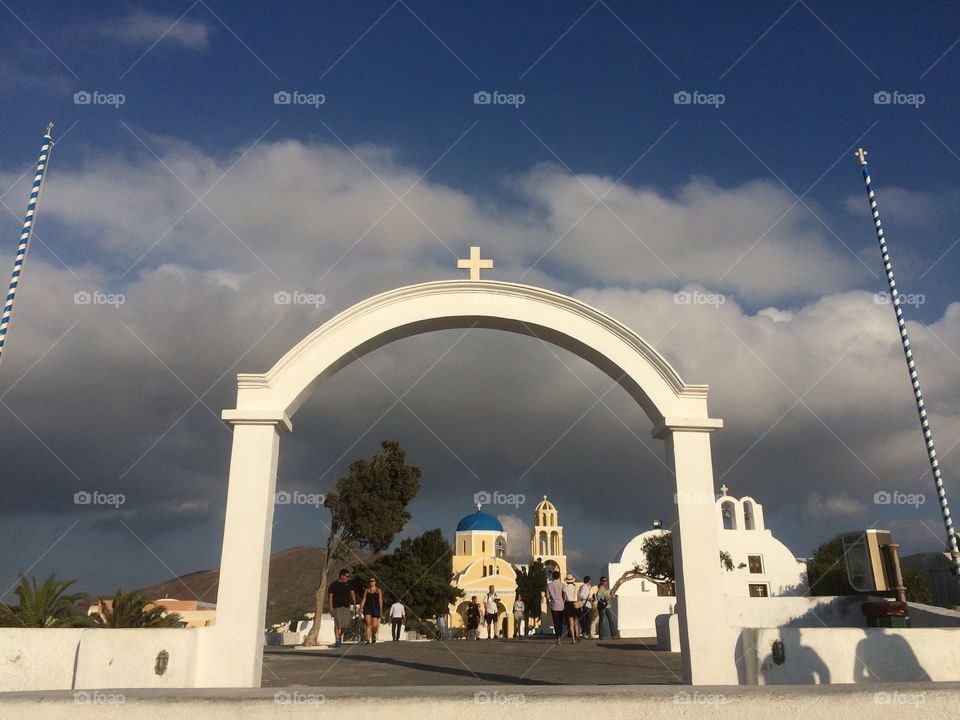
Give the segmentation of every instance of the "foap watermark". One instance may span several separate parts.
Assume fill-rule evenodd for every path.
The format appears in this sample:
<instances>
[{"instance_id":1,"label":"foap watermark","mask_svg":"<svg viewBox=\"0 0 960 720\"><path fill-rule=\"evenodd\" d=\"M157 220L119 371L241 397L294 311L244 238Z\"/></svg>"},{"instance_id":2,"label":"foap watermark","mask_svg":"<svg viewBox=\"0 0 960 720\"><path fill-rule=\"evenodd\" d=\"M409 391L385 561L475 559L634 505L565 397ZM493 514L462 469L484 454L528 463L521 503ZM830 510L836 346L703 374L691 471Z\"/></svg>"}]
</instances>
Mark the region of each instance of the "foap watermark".
<instances>
[{"instance_id":1,"label":"foap watermark","mask_svg":"<svg viewBox=\"0 0 960 720\"><path fill-rule=\"evenodd\" d=\"M504 93L496 90L494 91L479 91L474 93L472 102L476 105L507 105L512 106L517 109L526 102L525 94L521 93Z\"/></svg>"},{"instance_id":2,"label":"foap watermark","mask_svg":"<svg viewBox=\"0 0 960 720\"><path fill-rule=\"evenodd\" d=\"M682 90L674 93L673 98L674 105L702 105L711 106L717 109L725 103L725 95L721 93L706 93L695 90L693 91Z\"/></svg>"},{"instance_id":3,"label":"foap watermark","mask_svg":"<svg viewBox=\"0 0 960 720\"><path fill-rule=\"evenodd\" d=\"M678 505L697 505L714 504L716 500L715 496L704 493L681 491L674 494L674 502Z\"/></svg>"},{"instance_id":4,"label":"foap watermark","mask_svg":"<svg viewBox=\"0 0 960 720\"><path fill-rule=\"evenodd\" d=\"M709 293L695 290L693 291L680 291L674 294L674 303L680 305L709 305L717 308L726 302L726 298L724 294L720 293Z\"/></svg>"},{"instance_id":5,"label":"foap watermark","mask_svg":"<svg viewBox=\"0 0 960 720\"><path fill-rule=\"evenodd\" d=\"M891 491L881 490L874 494L874 504L879 505L910 505L918 508L926 502L925 494L921 493L906 493L895 491Z\"/></svg>"},{"instance_id":6,"label":"foap watermark","mask_svg":"<svg viewBox=\"0 0 960 720\"><path fill-rule=\"evenodd\" d=\"M490 692L488 691L478 691L473 694L475 704L494 705L517 705L526 703L526 696L521 693L507 693L499 691Z\"/></svg>"},{"instance_id":7,"label":"foap watermark","mask_svg":"<svg viewBox=\"0 0 960 720\"><path fill-rule=\"evenodd\" d=\"M119 93L107 93L95 90L91 91L81 90L73 94L73 103L76 105L86 105L111 106L117 109L126 102L125 94Z\"/></svg>"},{"instance_id":8,"label":"foap watermark","mask_svg":"<svg viewBox=\"0 0 960 720\"><path fill-rule=\"evenodd\" d=\"M79 691L74 693L74 700L75 704L84 705L121 705L125 703L125 695L120 693L110 693L92 690Z\"/></svg>"},{"instance_id":9,"label":"foap watermark","mask_svg":"<svg viewBox=\"0 0 960 720\"><path fill-rule=\"evenodd\" d=\"M890 91L883 90L874 93L873 99L874 105L905 105L912 106L917 109L926 102L925 95L921 93L906 93L894 90Z\"/></svg>"},{"instance_id":10,"label":"foap watermark","mask_svg":"<svg viewBox=\"0 0 960 720\"><path fill-rule=\"evenodd\" d=\"M325 294L313 293L282 291L277 291L272 298L275 305L309 305L318 308L326 303Z\"/></svg>"},{"instance_id":11,"label":"foap watermark","mask_svg":"<svg viewBox=\"0 0 960 720\"><path fill-rule=\"evenodd\" d=\"M74 294L73 299L74 305L102 305L111 306L117 308L125 303L125 295L118 293L106 293L99 291L79 291Z\"/></svg>"},{"instance_id":12,"label":"foap watermark","mask_svg":"<svg viewBox=\"0 0 960 720\"><path fill-rule=\"evenodd\" d=\"M274 694L274 703L280 705L290 705L313 706L325 704L326 700L325 695L318 693L307 693L299 691L279 691Z\"/></svg>"},{"instance_id":13,"label":"foap watermark","mask_svg":"<svg viewBox=\"0 0 960 720\"><path fill-rule=\"evenodd\" d=\"M508 505L518 507L526 502L524 494L516 493L504 493L496 490L491 492L482 490L474 493L474 504L487 505Z\"/></svg>"},{"instance_id":14,"label":"foap watermark","mask_svg":"<svg viewBox=\"0 0 960 720\"><path fill-rule=\"evenodd\" d=\"M317 109L327 101L324 93L307 93L295 90L291 91L282 90L274 93L273 100L273 104L278 105L310 106Z\"/></svg>"},{"instance_id":15,"label":"foap watermark","mask_svg":"<svg viewBox=\"0 0 960 720\"><path fill-rule=\"evenodd\" d=\"M107 493L99 491L91 491L81 490L73 494L73 501L75 505L111 506L118 508L125 503L125 495L121 493Z\"/></svg>"},{"instance_id":16,"label":"foap watermark","mask_svg":"<svg viewBox=\"0 0 960 720\"><path fill-rule=\"evenodd\" d=\"M896 300L896 305L901 306L913 306L918 307L926 303L926 299L924 294L903 293L897 293ZM889 304L893 301L890 293L881 291L874 294L874 300L875 304Z\"/></svg>"},{"instance_id":17,"label":"foap watermark","mask_svg":"<svg viewBox=\"0 0 960 720\"><path fill-rule=\"evenodd\" d=\"M304 505L312 506L316 508L323 506L325 499L325 495L320 493L306 493L298 491L278 491L275 496L275 503L278 505Z\"/></svg>"},{"instance_id":18,"label":"foap watermark","mask_svg":"<svg viewBox=\"0 0 960 720\"><path fill-rule=\"evenodd\" d=\"M690 692L688 691L680 691L674 694L674 704L709 705L716 706L727 703L725 695L718 693L704 693L697 691Z\"/></svg>"},{"instance_id":19,"label":"foap watermark","mask_svg":"<svg viewBox=\"0 0 960 720\"><path fill-rule=\"evenodd\" d=\"M874 703L878 705L921 705L925 703L925 693L921 692L905 692L897 690L895 691L882 691L874 693Z\"/></svg>"}]
</instances>

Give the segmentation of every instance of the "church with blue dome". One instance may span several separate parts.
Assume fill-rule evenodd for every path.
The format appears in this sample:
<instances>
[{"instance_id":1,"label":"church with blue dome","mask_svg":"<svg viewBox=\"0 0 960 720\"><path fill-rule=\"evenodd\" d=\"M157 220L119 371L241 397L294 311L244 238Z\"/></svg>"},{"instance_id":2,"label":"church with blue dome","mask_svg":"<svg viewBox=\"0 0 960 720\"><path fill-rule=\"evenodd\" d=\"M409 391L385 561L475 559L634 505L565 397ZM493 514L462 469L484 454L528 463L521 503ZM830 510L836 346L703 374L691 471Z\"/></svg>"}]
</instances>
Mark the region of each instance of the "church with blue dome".
<instances>
[{"instance_id":1,"label":"church with blue dome","mask_svg":"<svg viewBox=\"0 0 960 720\"><path fill-rule=\"evenodd\" d=\"M531 556L520 565L514 564L516 559L507 557L507 534L500 520L477 505L476 511L465 516L457 523L453 547L451 584L462 591L463 595L450 609L450 628L465 627L465 611L470 598L475 595L481 604L492 584L498 597L498 629L508 636L513 634L513 607L517 586L517 568L538 559L565 572L566 559L562 552L562 527L558 526L556 509L545 497L534 510L534 529L530 537Z\"/></svg>"}]
</instances>

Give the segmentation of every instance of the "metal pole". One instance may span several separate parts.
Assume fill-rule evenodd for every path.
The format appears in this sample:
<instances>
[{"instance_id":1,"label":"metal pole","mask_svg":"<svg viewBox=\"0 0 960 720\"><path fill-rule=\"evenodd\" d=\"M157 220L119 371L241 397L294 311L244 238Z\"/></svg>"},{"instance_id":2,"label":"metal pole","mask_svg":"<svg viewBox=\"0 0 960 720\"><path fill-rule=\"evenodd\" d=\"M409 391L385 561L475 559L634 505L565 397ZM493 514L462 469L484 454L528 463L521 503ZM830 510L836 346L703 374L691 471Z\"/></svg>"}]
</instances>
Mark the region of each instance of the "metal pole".
<instances>
[{"instance_id":1,"label":"metal pole","mask_svg":"<svg viewBox=\"0 0 960 720\"><path fill-rule=\"evenodd\" d=\"M896 317L906 360L911 380L917 408L945 528L954 576L960 577L960 553L942 478L929 421L923 399L917 372L894 277L891 260L881 224L876 200L866 159L867 151L861 147L855 154L860 162L883 261L892 303Z\"/></svg>"},{"instance_id":2,"label":"metal pole","mask_svg":"<svg viewBox=\"0 0 960 720\"><path fill-rule=\"evenodd\" d=\"M36 217L36 212L51 148L53 144L51 137L53 123L49 123L43 138L43 143L28 204L27 210L21 233L19 245L0 323L0 362L2 362L4 348L15 301L16 292L18 288Z\"/></svg>"}]
</instances>

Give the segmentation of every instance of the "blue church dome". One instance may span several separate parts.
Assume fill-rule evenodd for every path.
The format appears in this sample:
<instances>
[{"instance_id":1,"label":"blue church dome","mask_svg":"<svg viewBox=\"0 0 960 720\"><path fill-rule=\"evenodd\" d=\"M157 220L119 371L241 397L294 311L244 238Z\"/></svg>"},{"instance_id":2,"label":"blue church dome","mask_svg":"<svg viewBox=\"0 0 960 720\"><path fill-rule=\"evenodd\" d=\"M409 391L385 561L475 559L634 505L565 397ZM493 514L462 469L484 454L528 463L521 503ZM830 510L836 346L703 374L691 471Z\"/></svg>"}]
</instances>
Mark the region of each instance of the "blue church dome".
<instances>
[{"instance_id":1,"label":"blue church dome","mask_svg":"<svg viewBox=\"0 0 960 720\"><path fill-rule=\"evenodd\" d=\"M478 510L478 511L464 517L458 524L456 528L457 532L466 531L484 531L503 532L503 528L499 520L492 515Z\"/></svg>"}]
</instances>

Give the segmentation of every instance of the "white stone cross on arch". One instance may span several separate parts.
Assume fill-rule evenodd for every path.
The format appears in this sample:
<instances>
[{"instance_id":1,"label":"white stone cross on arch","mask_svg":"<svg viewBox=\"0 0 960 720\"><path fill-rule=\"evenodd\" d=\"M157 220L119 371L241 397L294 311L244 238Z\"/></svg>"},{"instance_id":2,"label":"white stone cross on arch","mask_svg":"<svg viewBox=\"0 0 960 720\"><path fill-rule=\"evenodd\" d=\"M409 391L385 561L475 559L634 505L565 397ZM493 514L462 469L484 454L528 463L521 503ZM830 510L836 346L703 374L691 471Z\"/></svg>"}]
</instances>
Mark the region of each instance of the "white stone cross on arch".
<instances>
[{"instance_id":1,"label":"white stone cross on arch","mask_svg":"<svg viewBox=\"0 0 960 720\"><path fill-rule=\"evenodd\" d=\"M492 269L494 264L492 259L481 259L479 246L471 246L469 259L458 259L458 269L468 269L470 272L470 281L480 281L480 271L483 269Z\"/></svg>"},{"instance_id":2,"label":"white stone cross on arch","mask_svg":"<svg viewBox=\"0 0 960 720\"><path fill-rule=\"evenodd\" d=\"M684 682L699 684L738 684L733 648L721 655L729 640L720 593L719 538L713 503L701 499L714 497L710 434L723 425L707 413L707 386L686 384L663 356L625 325L576 299L541 288L496 281L459 280L427 283L399 288L362 301L323 324L294 347L265 374L238 374L237 408L223 411L223 419L234 427L216 621L204 638L196 680L199 687L258 687L261 681L267 585L281 433L292 431L291 416L304 404L315 386L347 365L355 357L400 339L443 329L478 327L507 331L546 340L583 358L620 383L653 423L653 436L664 441L667 464L676 483L677 528L674 534L674 556ZM495 296L504 302L477 303L478 293Z\"/></svg>"}]
</instances>

